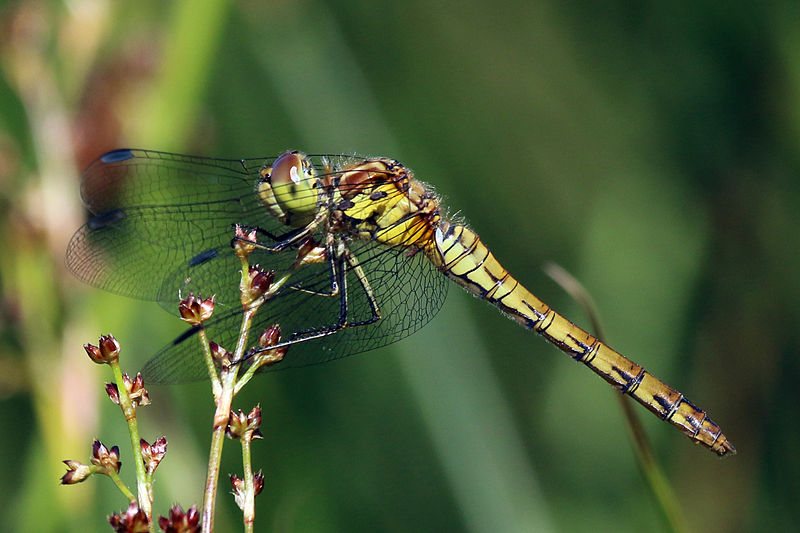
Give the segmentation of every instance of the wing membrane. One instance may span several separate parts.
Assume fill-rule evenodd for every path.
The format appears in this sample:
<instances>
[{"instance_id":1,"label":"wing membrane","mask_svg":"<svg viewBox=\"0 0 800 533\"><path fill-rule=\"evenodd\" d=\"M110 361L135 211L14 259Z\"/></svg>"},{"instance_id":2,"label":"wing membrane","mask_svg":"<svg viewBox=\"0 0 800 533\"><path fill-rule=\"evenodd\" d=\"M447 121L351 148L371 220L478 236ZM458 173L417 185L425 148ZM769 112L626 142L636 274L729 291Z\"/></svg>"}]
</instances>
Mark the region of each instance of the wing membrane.
<instances>
[{"instance_id":1,"label":"wing membrane","mask_svg":"<svg viewBox=\"0 0 800 533\"><path fill-rule=\"evenodd\" d=\"M215 316L207 324L211 339L233 350L242 315L238 289L240 264L230 248L233 223L264 229L258 240L271 240L265 234L280 235L292 230L270 215L255 193L261 170L275 158L238 159L213 159L141 150L115 150L94 161L85 171L81 196L93 217L71 239L67 254L67 265L81 280L114 293L158 302L165 308L175 313L179 291L218 296ZM446 281L422 254L411 254L406 247L391 248L372 241L339 236L360 264L383 316L376 324L345 329L333 335L292 345L285 361L273 368L279 369L319 363L382 346L403 338L427 323L439 309L446 293ZM336 325L340 314L340 298L321 295L330 291L330 268L326 263L300 268L285 287L257 313L252 331L255 336L272 323L279 323L287 340L300 332ZM146 365L145 372L151 382L178 382L207 378L199 343L190 337L165 347ZM373 311L354 271L345 264L348 289L348 323L367 320ZM257 250L250 260L278 273L287 272L297 253L291 248L279 253ZM352 159L342 156L320 156L333 163L336 173ZM320 227L314 237L320 242L326 242ZM318 171L329 167L318 157Z\"/></svg>"},{"instance_id":2,"label":"wing membrane","mask_svg":"<svg viewBox=\"0 0 800 533\"><path fill-rule=\"evenodd\" d=\"M389 344L408 336L422 327L438 312L446 296L447 281L421 253L410 257L404 248L389 248L370 241L355 241L350 247L363 269L380 308L382 318L373 324L345 329L333 335L292 345L283 361L265 370L269 371L318 364ZM330 274L327 264L304 266L276 296L264 304L254 318L251 338L255 339L261 331L276 323L282 327L284 341L291 339L293 333L335 325L339 317L340 298L296 290L300 288L322 294L330 289ZM236 271L227 275L228 283L220 282L217 274L224 267L233 269L239 262L231 252L204 264L190 273L191 285L216 288L225 291L226 296L217 301L215 316L206 323L209 338L231 350L235 347L242 317L237 290L229 290L239 280ZM184 335L158 353L142 370L149 382L168 383L206 379L207 375L198 340ZM368 320L372 316L369 302L353 270L347 268L348 306L347 318L350 323ZM286 256L286 254L253 253L262 265L270 263L270 255ZM198 272L204 267L209 268L209 275ZM203 287L202 294L211 294Z\"/></svg>"}]
</instances>

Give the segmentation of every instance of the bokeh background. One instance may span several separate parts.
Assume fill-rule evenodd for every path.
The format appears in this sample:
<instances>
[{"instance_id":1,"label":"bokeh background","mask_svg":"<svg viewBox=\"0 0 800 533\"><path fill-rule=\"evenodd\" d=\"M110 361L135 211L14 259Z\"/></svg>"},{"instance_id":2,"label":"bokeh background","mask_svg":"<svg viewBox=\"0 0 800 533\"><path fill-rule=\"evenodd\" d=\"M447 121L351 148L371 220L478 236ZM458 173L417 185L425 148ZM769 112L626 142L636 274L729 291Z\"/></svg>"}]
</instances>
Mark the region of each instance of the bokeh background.
<instances>
[{"instance_id":1,"label":"bokeh background","mask_svg":"<svg viewBox=\"0 0 800 533\"><path fill-rule=\"evenodd\" d=\"M123 344L123 363L131 372L183 327L155 304L128 300L79 284L63 267L64 249L72 232L88 218L78 199L80 169L104 150L130 146L222 157L273 156L286 149L393 156L413 168L477 231L509 270L555 308L587 327L585 314L540 268L554 260L578 277L596 299L609 342L709 411L740 452L722 461L638 407L643 423L682 507L688 531L786 531L797 527L800 343L800 6L795 2L564 2L536 1L395 2L296 0L268 2L67 0L60 2L22 0L0 3L0 452L0 524L12 531L106 531L106 515L127 505L108 479L96 478L77 486L59 486L63 459L88 460L93 437L122 446L123 478L134 483L124 421L102 391L108 368L90 364L80 345L112 331ZM266 488L257 501L257 527L263 531L667 531L670 527L641 474L614 393L605 383L496 311L453 287L443 310L422 332L387 348L326 365L262 376L235 401L244 410L260 401L265 417L254 463L266 473ZM207 384L150 388L153 406L139 411L143 438L166 434L170 449L157 477L155 510L164 515L171 504L200 504L212 410ZM238 512L222 484L219 531L238 530ZM223 472L241 472L238 447L228 441Z\"/></svg>"}]
</instances>

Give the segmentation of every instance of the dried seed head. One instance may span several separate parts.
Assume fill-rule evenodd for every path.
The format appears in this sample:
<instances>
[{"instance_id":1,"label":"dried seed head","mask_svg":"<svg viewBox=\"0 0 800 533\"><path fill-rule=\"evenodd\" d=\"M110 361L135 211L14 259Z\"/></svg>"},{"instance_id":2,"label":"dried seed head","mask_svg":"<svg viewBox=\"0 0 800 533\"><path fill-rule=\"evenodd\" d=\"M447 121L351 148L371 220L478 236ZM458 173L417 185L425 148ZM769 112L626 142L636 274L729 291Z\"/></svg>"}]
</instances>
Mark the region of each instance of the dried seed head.
<instances>
[{"instance_id":1,"label":"dried seed head","mask_svg":"<svg viewBox=\"0 0 800 533\"><path fill-rule=\"evenodd\" d=\"M263 294L269 289L275 276L275 270L263 270L257 265L249 267L250 291L256 296Z\"/></svg>"},{"instance_id":2,"label":"dried seed head","mask_svg":"<svg viewBox=\"0 0 800 533\"><path fill-rule=\"evenodd\" d=\"M246 259L256 247L257 241L257 229L244 227L237 224L235 227L235 237L231 243L237 256L241 259Z\"/></svg>"},{"instance_id":3,"label":"dried seed head","mask_svg":"<svg viewBox=\"0 0 800 533\"><path fill-rule=\"evenodd\" d=\"M142 454L142 459L148 474L152 474L156 469L165 455L167 447L167 441L165 437L161 436L151 445L147 443L147 441L143 439L140 440L140 447Z\"/></svg>"},{"instance_id":4,"label":"dried seed head","mask_svg":"<svg viewBox=\"0 0 800 533\"><path fill-rule=\"evenodd\" d=\"M196 298L192 292L188 297L181 300L179 304L179 311L182 319L193 326L198 326L211 317L214 309L215 301L215 295L203 300L199 294Z\"/></svg>"},{"instance_id":5,"label":"dried seed head","mask_svg":"<svg viewBox=\"0 0 800 533\"><path fill-rule=\"evenodd\" d=\"M67 465L68 471L61 477L61 483L65 485L80 483L86 479L92 474L92 470L91 466L72 460L64 460L63 462Z\"/></svg>"},{"instance_id":6,"label":"dried seed head","mask_svg":"<svg viewBox=\"0 0 800 533\"><path fill-rule=\"evenodd\" d=\"M119 533L145 533L149 532L149 522L145 513L138 507L138 503L134 501L130 503L128 509L122 514L115 513L110 516L108 520L114 530Z\"/></svg>"},{"instance_id":7,"label":"dried seed head","mask_svg":"<svg viewBox=\"0 0 800 533\"><path fill-rule=\"evenodd\" d=\"M196 506L192 506L185 513L179 505L175 505L170 510L169 517L160 516L158 521L161 528L165 533L197 533L201 532L200 517Z\"/></svg>"},{"instance_id":8,"label":"dried seed head","mask_svg":"<svg viewBox=\"0 0 800 533\"><path fill-rule=\"evenodd\" d=\"M264 487L264 477L263 473L260 469L258 472L254 474L254 491L256 496L261 493Z\"/></svg>"},{"instance_id":9,"label":"dried seed head","mask_svg":"<svg viewBox=\"0 0 800 533\"><path fill-rule=\"evenodd\" d=\"M103 444L99 440L95 440L93 444L93 449L91 463L98 467L97 471L100 473L106 473L111 472L118 473L121 467L121 463L119 460L119 446L113 446L110 450Z\"/></svg>"},{"instance_id":10,"label":"dried seed head","mask_svg":"<svg viewBox=\"0 0 800 533\"><path fill-rule=\"evenodd\" d=\"M273 346L279 342L281 337L281 329L278 324L274 324L262 332L263 333L259 336L258 343L260 347L265 348Z\"/></svg>"},{"instance_id":11,"label":"dried seed head","mask_svg":"<svg viewBox=\"0 0 800 533\"><path fill-rule=\"evenodd\" d=\"M95 346L91 344L85 344L84 348L92 361L98 364L109 364L118 362L120 346L118 342L110 333L109 335L101 336L99 340L99 346Z\"/></svg>"}]
</instances>

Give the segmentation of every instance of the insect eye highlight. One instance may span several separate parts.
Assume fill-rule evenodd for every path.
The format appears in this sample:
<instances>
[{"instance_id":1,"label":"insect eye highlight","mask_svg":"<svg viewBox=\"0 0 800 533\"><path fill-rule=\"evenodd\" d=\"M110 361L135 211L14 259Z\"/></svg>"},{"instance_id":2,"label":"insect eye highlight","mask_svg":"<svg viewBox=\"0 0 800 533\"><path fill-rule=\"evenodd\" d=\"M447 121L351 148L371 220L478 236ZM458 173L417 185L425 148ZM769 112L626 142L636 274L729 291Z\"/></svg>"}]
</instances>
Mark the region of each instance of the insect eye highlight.
<instances>
[{"instance_id":1,"label":"insect eye highlight","mask_svg":"<svg viewBox=\"0 0 800 533\"><path fill-rule=\"evenodd\" d=\"M293 184L298 185L304 181L309 180L314 178L314 171L311 163L305 154L297 151L287 151L276 159L272 167L272 171L270 175L270 180L273 185Z\"/></svg>"}]
</instances>

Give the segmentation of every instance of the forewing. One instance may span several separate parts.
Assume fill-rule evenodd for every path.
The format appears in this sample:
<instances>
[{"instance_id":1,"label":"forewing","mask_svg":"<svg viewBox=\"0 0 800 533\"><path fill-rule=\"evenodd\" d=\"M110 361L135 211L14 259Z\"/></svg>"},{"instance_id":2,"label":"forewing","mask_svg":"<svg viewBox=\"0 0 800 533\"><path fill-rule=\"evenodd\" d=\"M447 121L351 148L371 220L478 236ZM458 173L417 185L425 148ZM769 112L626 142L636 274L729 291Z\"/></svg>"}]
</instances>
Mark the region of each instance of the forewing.
<instances>
[{"instance_id":1,"label":"forewing","mask_svg":"<svg viewBox=\"0 0 800 533\"><path fill-rule=\"evenodd\" d=\"M147 300L157 300L162 293L161 287L166 274L180 269L199 256L228 249L233 233L232 225L236 223L279 231L281 224L267 213L254 192L260 167L271 160L220 160L140 150L117 150L100 157L86 169L82 186L82 195L85 205L95 216L74 235L68 247L66 261L68 268L80 279L97 287L119 294ZM178 285L168 298L177 299Z\"/></svg>"}]
</instances>

